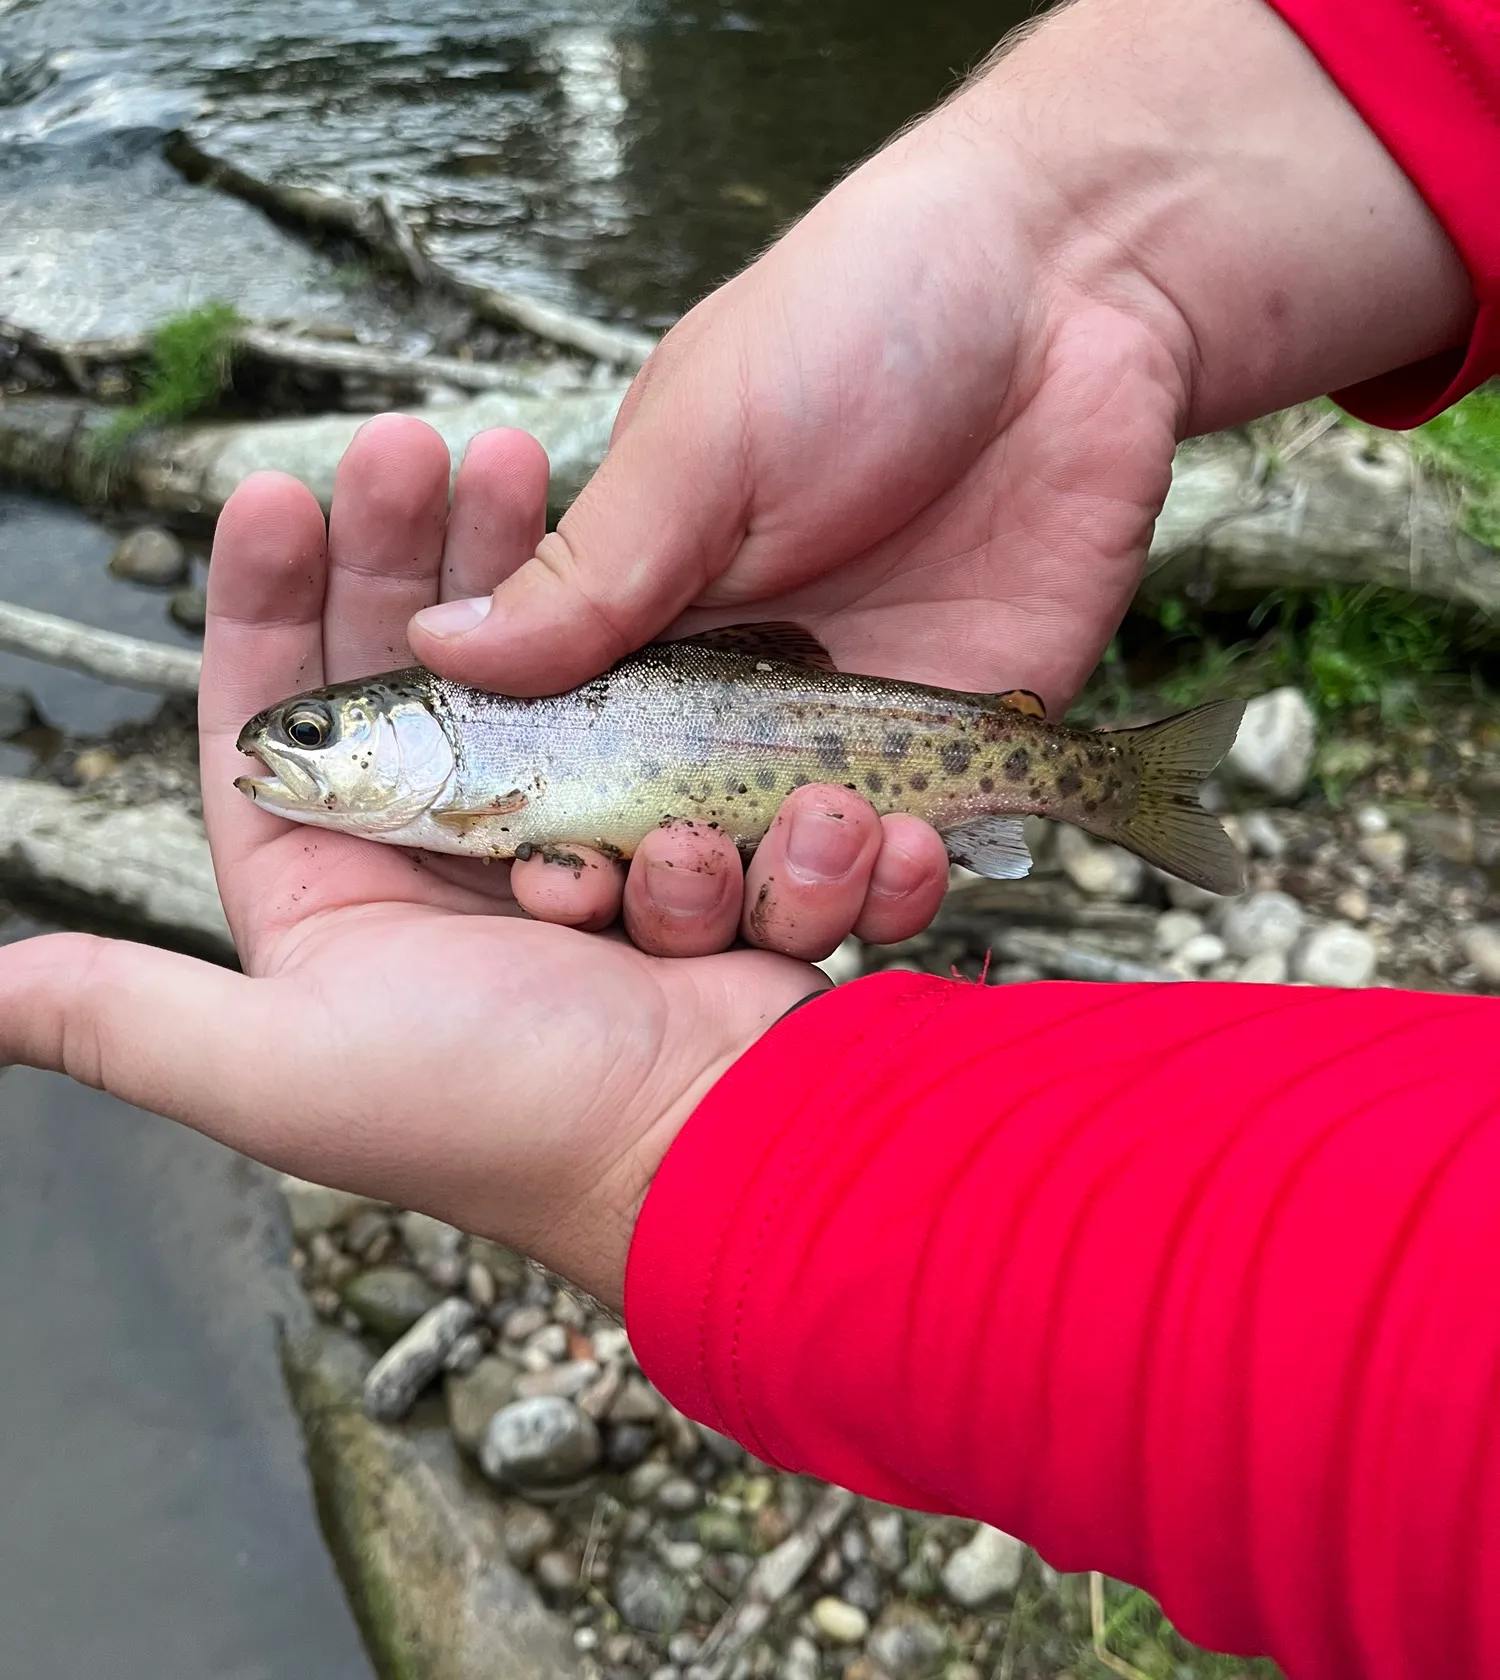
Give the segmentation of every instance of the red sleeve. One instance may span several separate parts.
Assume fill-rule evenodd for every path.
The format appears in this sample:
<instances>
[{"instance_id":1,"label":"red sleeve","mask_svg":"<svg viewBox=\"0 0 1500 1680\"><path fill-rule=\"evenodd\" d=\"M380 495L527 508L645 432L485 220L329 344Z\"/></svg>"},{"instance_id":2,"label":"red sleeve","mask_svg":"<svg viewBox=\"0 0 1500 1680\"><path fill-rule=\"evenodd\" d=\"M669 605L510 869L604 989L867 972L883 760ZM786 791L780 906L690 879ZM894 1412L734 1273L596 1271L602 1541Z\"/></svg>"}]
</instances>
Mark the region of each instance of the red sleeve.
<instances>
[{"instance_id":1,"label":"red sleeve","mask_svg":"<svg viewBox=\"0 0 1500 1680\"><path fill-rule=\"evenodd\" d=\"M632 1338L646 1370L679 1406L772 1462L908 1506L977 1516L1028 1541L1060 1570L1099 1569L1152 1591L1187 1635L1218 1650L1275 1655L1294 1680L1458 1680L1496 1673L1500 1606L1500 1004L1479 998L1245 986L976 986L896 973L842 987L785 1019L720 1080L672 1147L647 1198L630 1255L626 1297Z\"/></svg>"},{"instance_id":2,"label":"red sleeve","mask_svg":"<svg viewBox=\"0 0 1500 1680\"><path fill-rule=\"evenodd\" d=\"M1467 265L1479 308L1468 346L1336 394L1341 405L1372 424L1395 428L1421 424L1500 371L1500 9L1495 0L1268 0L1307 45L1422 194Z\"/></svg>"}]
</instances>

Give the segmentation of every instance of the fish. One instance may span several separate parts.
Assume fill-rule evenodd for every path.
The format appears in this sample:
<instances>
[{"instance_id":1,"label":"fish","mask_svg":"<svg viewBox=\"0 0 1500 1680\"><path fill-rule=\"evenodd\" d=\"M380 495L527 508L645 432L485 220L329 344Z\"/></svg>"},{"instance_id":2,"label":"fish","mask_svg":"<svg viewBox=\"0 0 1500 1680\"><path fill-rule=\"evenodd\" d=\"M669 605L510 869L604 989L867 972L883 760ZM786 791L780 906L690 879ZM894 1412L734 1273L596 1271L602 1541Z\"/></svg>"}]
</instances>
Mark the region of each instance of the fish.
<instances>
[{"instance_id":1,"label":"fish","mask_svg":"<svg viewBox=\"0 0 1500 1680\"><path fill-rule=\"evenodd\" d=\"M519 698L481 691L412 666L291 696L247 721L237 743L268 772L236 779L241 793L280 816L398 846L480 858L579 861L577 847L627 860L653 829L682 820L722 830L747 857L764 837L788 793L810 783L836 783L862 796L881 814L905 812L925 820L943 836L952 862L997 880L1023 877L1032 865L1022 819L1035 815L1074 825L1197 887L1228 896L1244 890L1243 863L1222 824L1200 804L1201 785L1235 740L1245 703L1221 699L1142 727L1092 731L1049 721L1036 695L973 693L841 671L810 631L780 622L732 627L646 646L579 688L554 696Z\"/></svg>"}]
</instances>

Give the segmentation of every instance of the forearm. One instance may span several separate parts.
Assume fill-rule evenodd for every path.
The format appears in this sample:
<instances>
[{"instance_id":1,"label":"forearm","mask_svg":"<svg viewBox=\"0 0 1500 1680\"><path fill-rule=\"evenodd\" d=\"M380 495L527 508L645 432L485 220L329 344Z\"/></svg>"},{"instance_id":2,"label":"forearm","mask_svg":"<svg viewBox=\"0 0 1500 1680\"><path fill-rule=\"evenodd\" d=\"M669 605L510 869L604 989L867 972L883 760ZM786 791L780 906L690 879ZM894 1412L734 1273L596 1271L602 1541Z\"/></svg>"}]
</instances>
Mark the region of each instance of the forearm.
<instances>
[{"instance_id":1,"label":"forearm","mask_svg":"<svg viewBox=\"0 0 1500 1680\"><path fill-rule=\"evenodd\" d=\"M1073 309L1080 298L1107 302L1148 322L1172 357L1182 386L1181 432L1198 433L1408 365L1463 342L1474 322L1475 300L1466 266L1421 194L1301 40L1263 0L1077 0L997 62L922 131L897 144L938 145L963 132L983 142L998 201L1029 204L1029 237Z\"/></svg>"}]
</instances>

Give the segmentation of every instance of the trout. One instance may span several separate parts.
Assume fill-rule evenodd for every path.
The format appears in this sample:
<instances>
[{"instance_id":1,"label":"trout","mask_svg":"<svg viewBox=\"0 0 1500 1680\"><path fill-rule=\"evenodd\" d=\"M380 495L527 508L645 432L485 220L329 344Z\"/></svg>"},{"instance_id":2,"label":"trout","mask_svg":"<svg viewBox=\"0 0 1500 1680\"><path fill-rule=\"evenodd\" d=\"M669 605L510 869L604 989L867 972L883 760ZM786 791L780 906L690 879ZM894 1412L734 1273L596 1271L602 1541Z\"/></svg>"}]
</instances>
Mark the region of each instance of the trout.
<instances>
[{"instance_id":1,"label":"trout","mask_svg":"<svg viewBox=\"0 0 1500 1680\"><path fill-rule=\"evenodd\" d=\"M795 625L738 626L643 648L576 690L546 698L511 698L459 685L416 667L342 683L286 699L247 722L237 744L270 773L236 780L241 792L283 817L399 846L487 858L569 857L576 846L627 859L651 830L683 818L721 829L748 855L765 835L784 797L808 783L836 783L862 795L880 814L907 812L939 831L953 861L992 879L1024 877L1031 865L1020 819L1029 814L1073 824L1196 886L1224 895L1243 890L1242 860L1220 822L1198 802L1202 782L1234 742L1244 703L1218 701L1144 727L1090 732L1047 721L1034 695L971 693L841 672L815 638Z\"/></svg>"}]
</instances>

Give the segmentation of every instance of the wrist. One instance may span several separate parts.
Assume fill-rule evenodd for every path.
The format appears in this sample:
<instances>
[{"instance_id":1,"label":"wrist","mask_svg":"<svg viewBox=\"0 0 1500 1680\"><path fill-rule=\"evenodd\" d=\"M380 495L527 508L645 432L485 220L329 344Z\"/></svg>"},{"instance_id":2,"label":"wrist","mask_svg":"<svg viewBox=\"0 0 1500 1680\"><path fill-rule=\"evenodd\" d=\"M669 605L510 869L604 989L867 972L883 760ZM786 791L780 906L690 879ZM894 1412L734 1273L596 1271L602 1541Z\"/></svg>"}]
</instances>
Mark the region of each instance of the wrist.
<instances>
[{"instance_id":1,"label":"wrist","mask_svg":"<svg viewBox=\"0 0 1500 1680\"><path fill-rule=\"evenodd\" d=\"M1460 256L1414 186L1294 32L1261 0L1078 0L1000 58L932 120L952 134L985 138L1007 202L1023 201L1026 236L1067 309L1083 298L1133 316L1170 357L1183 392L1182 435L1210 430L1422 360L1465 340L1475 315L1472 290Z\"/></svg>"}]
</instances>

